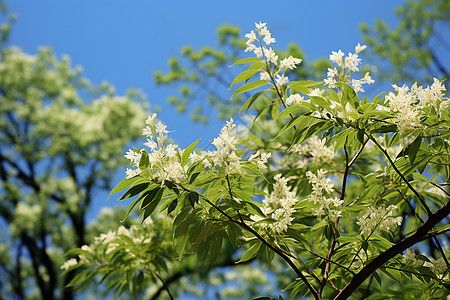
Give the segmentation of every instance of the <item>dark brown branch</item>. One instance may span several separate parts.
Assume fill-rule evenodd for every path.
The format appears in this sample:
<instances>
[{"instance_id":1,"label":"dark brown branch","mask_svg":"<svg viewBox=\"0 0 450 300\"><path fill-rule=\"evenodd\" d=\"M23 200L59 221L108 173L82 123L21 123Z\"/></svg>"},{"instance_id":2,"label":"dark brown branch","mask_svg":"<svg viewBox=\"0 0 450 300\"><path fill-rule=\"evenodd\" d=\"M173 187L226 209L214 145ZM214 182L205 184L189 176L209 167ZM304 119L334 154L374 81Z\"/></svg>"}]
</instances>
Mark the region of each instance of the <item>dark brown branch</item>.
<instances>
[{"instance_id":1,"label":"dark brown branch","mask_svg":"<svg viewBox=\"0 0 450 300\"><path fill-rule=\"evenodd\" d=\"M436 212L436 213L429 215L428 219L415 231L415 233L405 238L401 241L382 253L373 260L360 271L334 299L337 300L347 299L368 277L385 263L398 254L404 251L414 245L429 237L429 231L437 224L449 215L450 211L450 202L449 202Z\"/></svg>"},{"instance_id":2,"label":"dark brown branch","mask_svg":"<svg viewBox=\"0 0 450 300\"><path fill-rule=\"evenodd\" d=\"M376 139L372 137L373 136L368 133L366 133L369 139L378 147L389 161L391 165L396 172L407 185L410 190L415 194L419 201L427 212L428 215L431 215L432 213L430 209L425 202L423 198L414 188L404 176L398 169L395 165L395 164L390 157L385 149L382 148L376 140Z\"/></svg>"},{"instance_id":3,"label":"dark brown branch","mask_svg":"<svg viewBox=\"0 0 450 300\"><path fill-rule=\"evenodd\" d=\"M166 286L166 282L163 279L159 274L158 272L155 272L156 277L160 280L164 288L167 292L171 300L173 300L174 299L167 285Z\"/></svg>"},{"instance_id":4,"label":"dark brown branch","mask_svg":"<svg viewBox=\"0 0 450 300\"><path fill-rule=\"evenodd\" d=\"M251 233L261 241L266 246L273 251L289 264L289 265L299 277L305 284L314 296L315 299L318 299L317 292L302 273L287 255L282 251L270 243L265 239L257 232L252 228L246 224L239 221L230 216L221 209L206 198L203 199L209 204L222 214L232 222L240 226Z\"/></svg>"}]
</instances>

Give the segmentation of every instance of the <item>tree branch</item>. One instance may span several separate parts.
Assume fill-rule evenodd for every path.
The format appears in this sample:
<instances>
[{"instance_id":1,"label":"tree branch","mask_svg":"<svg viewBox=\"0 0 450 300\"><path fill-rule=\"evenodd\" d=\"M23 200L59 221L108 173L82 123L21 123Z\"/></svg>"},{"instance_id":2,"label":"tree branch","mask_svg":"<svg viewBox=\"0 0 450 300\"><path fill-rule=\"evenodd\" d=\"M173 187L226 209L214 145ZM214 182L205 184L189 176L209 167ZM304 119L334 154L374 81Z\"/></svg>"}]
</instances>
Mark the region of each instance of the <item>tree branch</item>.
<instances>
[{"instance_id":1,"label":"tree branch","mask_svg":"<svg viewBox=\"0 0 450 300\"><path fill-rule=\"evenodd\" d=\"M429 237L429 231L437 224L449 215L450 211L450 202L449 202L436 212L436 213L429 215L428 219L410 236L405 238L401 241L382 253L373 260L360 271L334 299L337 300L347 299L369 276L390 259L404 251L419 242Z\"/></svg>"}]
</instances>

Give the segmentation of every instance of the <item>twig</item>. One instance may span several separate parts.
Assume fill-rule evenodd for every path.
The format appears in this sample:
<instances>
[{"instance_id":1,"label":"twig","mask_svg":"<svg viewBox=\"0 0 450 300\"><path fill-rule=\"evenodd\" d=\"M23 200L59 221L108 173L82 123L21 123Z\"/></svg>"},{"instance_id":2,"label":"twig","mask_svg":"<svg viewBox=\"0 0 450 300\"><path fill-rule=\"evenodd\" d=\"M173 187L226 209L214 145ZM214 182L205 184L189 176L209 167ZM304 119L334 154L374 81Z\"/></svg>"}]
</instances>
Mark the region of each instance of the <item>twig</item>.
<instances>
[{"instance_id":1,"label":"twig","mask_svg":"<svg viewBox=\"0 0 450 300\"><path fill-rule=\"evenodd\" d=\"M428 215L431 215L432 213L430 209L426 204L424 200L420 194L415 190L409 182L404 176L398 169L395 165L395 164L390 157L385 149L382 148L376 140L370 133L366 133L366 134L371 141L378 147L389 161L391 165L393 168L401 178L407 185L411 191L415 194L418 199L427 212Z\"/></svg>"},{"instance_id":2,"label":"twig","mask_svg":"<svg viewBox=\"0 0 450 300\"><path fill-rule=\"evenodd\" d=\"M175 300L174 299L168 287L163 279L159 274L157 271L155 273L156 277L160 280L163 285L164 289L167 291L169 296L171 300Z\"/></svg>"},{"instance_id":3,"label":"twig","mask_svg":"<svg viewBox=\"0 0 450 300\"><path fill-rule=\"evenodd\" d=\"M415 233L405 238L401 241L388 249L374 259L356 274L343 290L333 299L340 300L347 299L369 276L385 263L398 254L416 244L429 237L429 231L437 224L449 215L450 211L450 202L449 202L441 208L435 213L430 215L426 221L417 229Z\"/></svg>"}]
</instances>

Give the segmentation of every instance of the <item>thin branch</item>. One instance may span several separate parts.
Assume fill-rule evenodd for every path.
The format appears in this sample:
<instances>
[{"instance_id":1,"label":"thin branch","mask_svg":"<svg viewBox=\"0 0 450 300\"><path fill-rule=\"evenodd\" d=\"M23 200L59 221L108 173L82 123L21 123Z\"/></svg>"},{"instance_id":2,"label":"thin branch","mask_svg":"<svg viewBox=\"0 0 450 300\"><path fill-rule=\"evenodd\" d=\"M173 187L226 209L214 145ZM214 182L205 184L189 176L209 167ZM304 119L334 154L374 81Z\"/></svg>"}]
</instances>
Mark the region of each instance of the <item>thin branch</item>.
<instances>
[{"instance_id":1,"label":"thin branch","mask_svg":"<svg viewBox=\"0 0 450 300\"><path fill-rule=\"evenodd\" d=\"M168 287L163 279L159 274L157 271L155 273L156 277L160 280L163 285L164 289L167 291L169 296L171 300L175 300L174 299Z\"/></svg>"},{"instance_id":2,"label":"thin branch","mask_svg":"<svg viewBox=\"0 0 450 300\"><path fill-rule=\"evenodd\" d=\"M310 253L320 258L330 262L342 268L353 275L357 274L356 273L352 271L352 270L345 266L332 260L325 257L321 255L310 250L309 251Z\"/></svg>"},{"instance_id":3,"label":"thin branch","mask_svg":"<svg viewBox=\"0 0 450 300\"><path fill-rule=\"evenodd\" d=\"M389 161L391 165L393 168L401 178L407 185L411 191L415 194L418 199L427 212L428 215L431 215L432 213L430 209L426 204L423 198L414 188L404 176L398 169L395 165L395 164L390 157L385 149L382 148L376 140L370 133L366 133L366 134L371 141L378 147Z\"/></svg>"},{"instance_id":4,"label":"thin branch","mask_svg":"<svg viewBox=\"0 0 450 300\"><path fill-rule=\"evenodd\" d=\"M450 202L449 202L441 208L435 213L430 215L426 221L415 232L415 233L405 238L379 255L368 264L356 275L352 279L347 285L334 299L339 300L347 299L368 277L385 263L398 254L404 251L414 245L429 237L429 231L437 224L449 215L450 211Z\"/></svg>"},{"instance_id":5,"label":"thin branch","mask_svg":"<svg viewBox=\"0 0 450 300\"><path fill-rule=\"evenodd\" d=\"M302 273L287 255L282 251L270 243L265 239L257 232L252 228L246 224L239 221L235 219L229 215L205 197L203 197L205 201L226 217L232 222L240 226L251 233L260 240L260 241L277 254L284 260L285 260L294 271L305 284L312 293L315 299L319 299L317 295L317 292L314 287L310 284L306 278Z\"/></svg>"}]
</instances>

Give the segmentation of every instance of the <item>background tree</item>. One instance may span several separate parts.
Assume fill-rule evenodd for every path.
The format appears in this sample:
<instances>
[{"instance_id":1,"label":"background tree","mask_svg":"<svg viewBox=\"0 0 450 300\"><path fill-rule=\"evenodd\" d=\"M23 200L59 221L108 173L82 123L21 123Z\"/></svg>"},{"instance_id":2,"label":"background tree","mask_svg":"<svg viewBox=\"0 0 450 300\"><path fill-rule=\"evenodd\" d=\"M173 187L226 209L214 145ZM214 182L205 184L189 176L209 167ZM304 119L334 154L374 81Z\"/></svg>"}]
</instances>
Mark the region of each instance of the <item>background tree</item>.
<instances>
[{"instance_id":1,"label":"background tree","mask_svg":"<svg viewBox=\"0 0 450 300\"><path fill-rule=\"evenodd\" d=\"M448 79L450 70L448 57L450 53L450 2L445 0L419 0L415 1L409 1L395 10L399 20L397 28L391 28L381 19L377 20L375 26L371 29L367 23L361 24L364 42L369 46L369 51L366 56L376 63L378 67L377 78L393 82L407 82L411 84L416 81L420 83L429 82L435 77L441 79Z\"/></svg>"},{"instance_id":2,"label":"background tree","mask_svg":"<svg viewBox=\"0 0 450 300\"><path fill-rule=\"evenodd\" d=\"M74 295L72 289L63 287L75 276L74 271L62 277L60 266L64 261L64 253L74 247L81 247L92 240L92 235L89 231L87 216L98 192L109 188L114 172L124 163L123 150L126 145L140 136L139 129L147 110L140 92L131 89L126 96L115 96L113 87L106 83L99 87L94 87L82 74L80 67L72 68L68 55L57 59L49 48L42 49L35 55L24 54L20 49L4 45L14 17L10 17L8 23L2 25L0 71L0 212L2 222L0 273L0 294L9 299L71 299ZM108 231L106 224L100 227L102 231Z\"/></svg>"}]
</instances>

